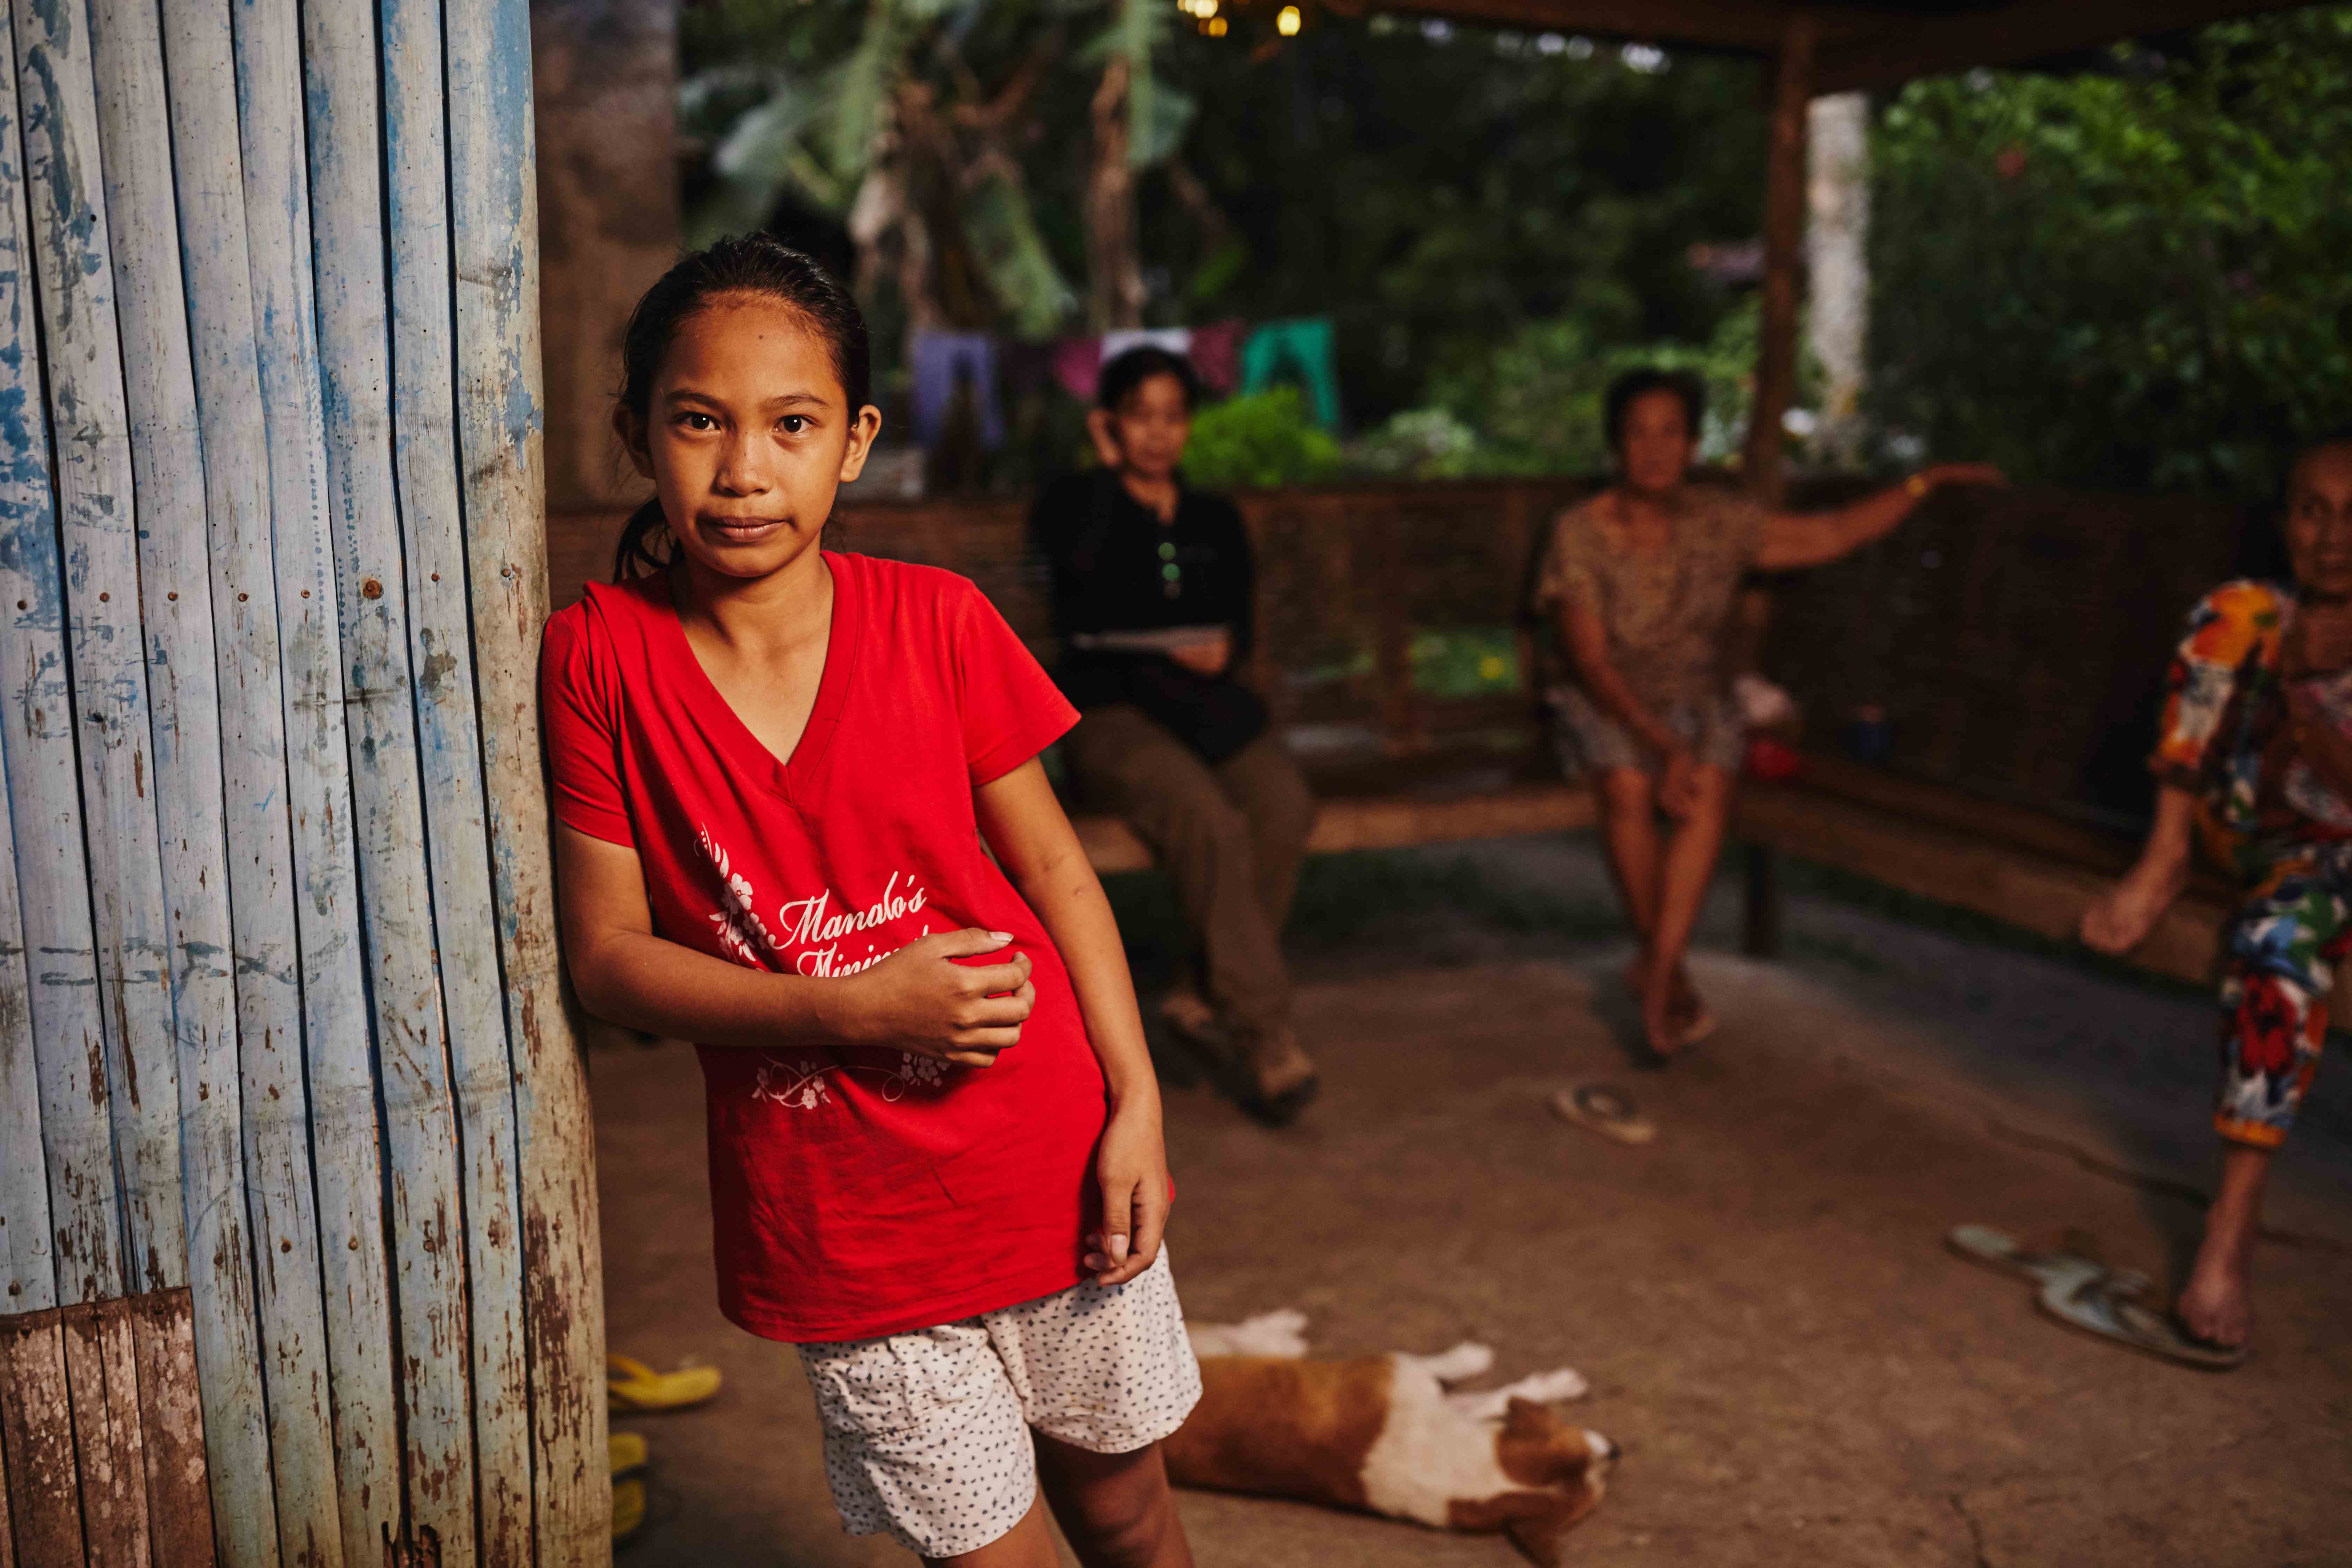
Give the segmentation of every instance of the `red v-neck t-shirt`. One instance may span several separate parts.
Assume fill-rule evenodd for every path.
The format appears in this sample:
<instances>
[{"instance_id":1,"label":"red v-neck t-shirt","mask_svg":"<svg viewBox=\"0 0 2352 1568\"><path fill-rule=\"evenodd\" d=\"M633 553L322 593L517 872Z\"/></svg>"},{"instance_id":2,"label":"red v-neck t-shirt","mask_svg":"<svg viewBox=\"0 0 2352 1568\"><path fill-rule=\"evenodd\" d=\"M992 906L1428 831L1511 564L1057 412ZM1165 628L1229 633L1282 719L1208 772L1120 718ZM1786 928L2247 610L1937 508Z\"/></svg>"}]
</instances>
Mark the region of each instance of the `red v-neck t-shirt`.
<instances>
[{"instance_id":1,"label":"red v-neck t-shirt","mask_svg":"<svg viewBox=\"0 0 2352 1568\"><path fill-rule=\"evenodd\" d=\"M779 762L720 697L688 643L663 575L598 586L549 621L541 658L542 701L559 820L638 852L657 935L752 969L821 977L854 974L925 934L967 928L1009 931L1032 961L1036 1005L1017 1043L988 1068L965 1068L896 1049L702 1047L719 1299L726 1316L752 1333L793 1342L863 1339L932 1326L1054 1293L1082 1279L1083 1237L1099 1209L1091 1161L1106 1120L1105 1087L1066 972L1041 923L982 847L971 791L1023 764L1069 729L1076 713L971 582L936 569L828 552L835 595L825 665L807 727L788 761Z\"/></svg>"}]
</instances>

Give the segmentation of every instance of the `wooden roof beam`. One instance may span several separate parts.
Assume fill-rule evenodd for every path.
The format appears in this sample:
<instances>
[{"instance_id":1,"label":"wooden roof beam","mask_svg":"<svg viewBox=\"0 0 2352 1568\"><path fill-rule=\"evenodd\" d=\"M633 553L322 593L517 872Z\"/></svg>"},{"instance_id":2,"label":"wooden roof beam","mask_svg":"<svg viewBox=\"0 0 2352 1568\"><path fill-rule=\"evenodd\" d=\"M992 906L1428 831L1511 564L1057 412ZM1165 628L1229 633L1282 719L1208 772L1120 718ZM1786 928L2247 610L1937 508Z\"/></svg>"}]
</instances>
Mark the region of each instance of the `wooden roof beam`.
<instances>
[{"instance_id":1,"label":"wooden roof beam","mask_svg":"<svg viewBox=\"0 0 2352 1568\"><path fill-rule=\"evenodd\" d=\"M1914 79L1985 67L2013 65L2126 39L2235 17L2297 8L2307 0L2071 0L2065 5L2016 0L1993 11L1937 17L1881 16L1873 36L1824 42L1815 68L1815 89L1822 93L1894 87Z\"/></svg>"}]
</instances>

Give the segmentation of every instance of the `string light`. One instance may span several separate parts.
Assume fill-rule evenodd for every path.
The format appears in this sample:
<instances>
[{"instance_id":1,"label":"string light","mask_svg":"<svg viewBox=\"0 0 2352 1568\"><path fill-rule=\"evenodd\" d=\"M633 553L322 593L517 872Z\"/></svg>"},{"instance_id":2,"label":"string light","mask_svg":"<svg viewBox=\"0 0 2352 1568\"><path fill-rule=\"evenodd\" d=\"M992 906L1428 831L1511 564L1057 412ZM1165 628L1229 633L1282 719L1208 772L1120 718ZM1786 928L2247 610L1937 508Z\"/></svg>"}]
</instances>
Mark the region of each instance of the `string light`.
<instances>
[{"instance_id":1,"label":"string light","mask_svg":"<svg viewBox=\"0 0 2352 1568\"><path fill-rule=\"evenodd\" d=\"M1277 14L1276 20L1277 33L1286 37L1294 37L1301 30L1303 19L1299 7L1294 5L1283 6Z\"/></svg>"},{"instance_id":2,"label":"string light","mask_svg":"<svg viewBox=\"0 0 2352 1568\"><path fill-rule=\"evenodd\" d=\"M1228 30L1227 19L1220 16L1213 16L1203 25L1203 29L1208 36L1213 37L1223 37Z\"/></svg>"}]
</instances>

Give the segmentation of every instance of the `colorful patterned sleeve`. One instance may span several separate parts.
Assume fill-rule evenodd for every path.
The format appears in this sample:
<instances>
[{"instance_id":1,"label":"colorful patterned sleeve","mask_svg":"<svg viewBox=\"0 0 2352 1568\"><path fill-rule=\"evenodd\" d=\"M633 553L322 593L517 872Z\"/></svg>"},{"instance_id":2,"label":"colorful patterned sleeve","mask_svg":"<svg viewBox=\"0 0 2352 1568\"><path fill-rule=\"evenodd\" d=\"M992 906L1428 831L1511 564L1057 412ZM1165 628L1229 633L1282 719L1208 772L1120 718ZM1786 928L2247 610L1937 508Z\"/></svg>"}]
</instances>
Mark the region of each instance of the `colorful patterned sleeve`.
<instances>
[{"instance_id":1,"label":"colorful patterned sleeve","mask_svg":"<svg viewBox=\"0 0 2352 1568\"><path fill-rule=\"evenodd\" d=\"M2284 620L2284 601L2276 589L2258 582L2238 581L2215 589L2194 607L2169 668L2157 746L2149 765L2160 783L2203 793L2227 761L2211 753L2244 679L2273 660Z\"/></svg>"}]
</instances>

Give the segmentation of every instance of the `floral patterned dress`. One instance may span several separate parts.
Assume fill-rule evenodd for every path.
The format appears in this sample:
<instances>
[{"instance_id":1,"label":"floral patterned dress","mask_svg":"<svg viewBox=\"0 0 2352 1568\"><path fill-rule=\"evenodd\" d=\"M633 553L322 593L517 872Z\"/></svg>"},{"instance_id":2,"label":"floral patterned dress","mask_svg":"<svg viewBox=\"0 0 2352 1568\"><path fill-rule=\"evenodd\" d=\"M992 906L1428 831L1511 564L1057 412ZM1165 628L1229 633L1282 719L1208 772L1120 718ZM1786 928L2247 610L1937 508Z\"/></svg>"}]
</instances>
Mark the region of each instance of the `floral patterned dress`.
<instances>
[{"instance_id":1,"label":"floral patterned dress","mask_svg":"<svg viewBox=\"0 0 2352 1568\"><path fill-rule=\"evenodd\" d=\"M2336 965L2352 947L2352 806L2310 763L2284 745L2286 686L2281 658L2297 605L2290 587L2242 580L2214 590L2193 611L2170 669L2159 740L2151 765L2160 783L2195 794L2200 835L2209 849L2237 871L2250 889L2225 932L2221 991L2222 1076L2215 1125L2228 1141L2269 1149L2283 1142L2315 1071L2327 1025ZM2329 721L2352 735L2352 670L2299 678Z\"/></svg>"}]
</instances>

